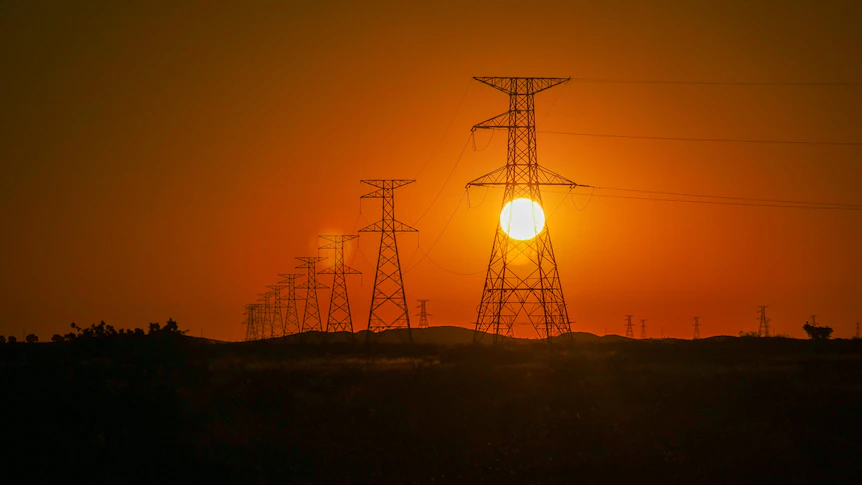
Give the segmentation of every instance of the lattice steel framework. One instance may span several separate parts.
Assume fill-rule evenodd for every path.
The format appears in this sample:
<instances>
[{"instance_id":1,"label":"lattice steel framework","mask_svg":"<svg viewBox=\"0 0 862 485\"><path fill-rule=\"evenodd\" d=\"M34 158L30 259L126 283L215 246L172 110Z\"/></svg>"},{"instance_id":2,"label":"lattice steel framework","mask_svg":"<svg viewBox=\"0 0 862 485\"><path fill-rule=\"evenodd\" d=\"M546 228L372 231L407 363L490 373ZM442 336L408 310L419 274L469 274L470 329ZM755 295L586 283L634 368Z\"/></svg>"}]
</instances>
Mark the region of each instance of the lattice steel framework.
<instances>
[{"instance_id":1,"label":"lattice steel framework","mask_svg":"<svg viewBox=\"0 0 862 485\"><path fill-rule=\"evenodd\" d=\"M272 319L271 312L272 310L271 303L272 291L264 293L258 294L258 302L262 302L258 319L259 325L259 334L261 339L271 338L274 337L274 333L272 325Z\"/></svg>"},{"instance_id":2,"label":"lattice steel framework","mask_svg":"<svg viewBox=\"0 0 862 485\"><path fill-rule=\"evenodd\" d=\"M261 305L256 303L252 304L248 304L244 306L245 310L244 314L246 318L243 323L246 325L246 330L245 341L261 340L259 329L258 315L259 315Z\"/></svg>"},{"instance_id":3,"label":"lattice steel framework","mask_svg":"<svg viewBox=\"0 0 862 485\"><path fill-rule=\"evenodd\" d=\"M415 315L420 317L418 328L429 328L428 320L428 316L433 316L427 312L427 303L432 300L426 299L421 299L417 300L420 304L416 307L421 310Z\"/></svg>"},{"instance_id":4,"label":"lattice steel framework","mask_svg":"<svg viewBox=\"0 0 862 485\"><path fill-rule=\"evenodd\" d=\"M647 338L646 325L646 319L641 319L640 339L645 339Z\"/></svg>"},{"instance_id":5,"label":"lattice steel framework","mask_svg":"<svg viewBox=\"0 0 862 485\"><path fill-rule=\"evenodd\" d=\"M283 333L285 336L300 333L301 329L298 311L297 300L300 299L297 295L296 288L296 280L306 275L295 273L278 275L283 278L278 284L284 284L287 291L287 296L282 298L282 302L286 302L284 306Z\"/></svg>"},{"instance_id":6,"label":"lattice steel framework","mask_svg":"<svg viewBox=\"0 0 862 485\"><path fill-rule=\"evenodd\" d=\"M270 322L272 335L275 337L281 337L285 336L284 329L284 324L283 305L281 291L287 286L280 284L266 286L271 290L272 301L270 309Z\"/></svg>"},{"instance_id":7,"label":"lattice steel framework","mask_svg":"<svg viewBox=\"0 0 862 485\"><path fill-rule=\"evenodd\" d=\"M760 337L769 337L769 320L766 315L766 309L769 306L759 306L759 326L757 335Z\"/></svg>"},{"instance_id":8,"label":"lattice steel framework","mask_svg":"<svg viewBox=\"0 0 862 485\"><path fill-rule=\"evenodd\" d=\"M319 331L323 331L321 320L317 289L329 287L317 281L317 273L316 266L317 262L327 259L325 257L313 256L311 257L297 257L296 259L305 263L295 268L303 268L307 270L307 277L306 281L298 286L299 289L307 289L305 307L300 332Z\"/></svg>"},{"instance_id":9,"label":"lattice steel framework","mask_svg":"<svg viewBox=\"0 0 862 485\"><path fill-rule=\"evenodd\" d=\"M700 330L699 317L695 316L697 317L693 317L694 321L693 325L694 329L693 339L699 339L700 337Z\"/></svg>"},{"instance_id":10,"label":"lattice steel framework","mask_svg":"<svg viewBox=\"0 0 862 485\"><path fill-rule=\"evenodd\" d=\"M412 335L410 331L409 311L407 306L396 236L397 232L419 232L414 228L395 219L394 189L416 182L414 180L362 180L362 182L378 189L360 198L382 198L382 219L359 230L359 232L380 232L381 236L371 305L369 313L368 330L374 332L396 328L407 328L408 340L412 341Z\"/></svg>"},{"instance_id":11,"label":"lattice steel framework","mask_svg":"<svg viewBox=\"0 0 862 485\"><path fill-rule=\"evenodd\" d=\"M547 224L535 238L524 240L510 239L498 222L475 328L474 340L480 339L484 333L493 330L494 334L500 334L501 315L510 314L516 318L523 312L541 338L547 338L549 343L552 336L572 333ZM535 94L568 81L567 78L474 77L476 80L509 95L509 111L475 125L473 129L506 129L508 133L507 158L506 165L468 183L466 187L483 186L504 186L504 194L501 207L516 199L528 198L542 205L541 185L564 186L572 189L578 185L566 178L539 165L537 160L534 102Z\"/></svg>"},{"instance_id":12,"label":"lattice steel framework","mask_svg":"<svg viewBox=\"0 0 862 485\"><path fill-rule=\"evenodd\" d=\"M359 237L358 235L322 235L318 237L328 242L319 249L331 249L334 253L334 260L333 265L319 272L318 274L333 274L333 280L326 328L326 332L348 332L353 333L352 315L350 309L346 279L347 274L362 274L357 270L346 265L344 261L344 243Z\"/></svg>"},{"instance_id":13,"label":"lattice steel framework","mask_svg":"<svg viewBox=\"0 0 862 485\"><path fill-rule=\"evenodd\" d=\"M626 326L625 337L628 338L632 339L634 338L634 334L632 320L633 315L626 315L626 319L627 321Z\"/></svg>"}]
</instances>

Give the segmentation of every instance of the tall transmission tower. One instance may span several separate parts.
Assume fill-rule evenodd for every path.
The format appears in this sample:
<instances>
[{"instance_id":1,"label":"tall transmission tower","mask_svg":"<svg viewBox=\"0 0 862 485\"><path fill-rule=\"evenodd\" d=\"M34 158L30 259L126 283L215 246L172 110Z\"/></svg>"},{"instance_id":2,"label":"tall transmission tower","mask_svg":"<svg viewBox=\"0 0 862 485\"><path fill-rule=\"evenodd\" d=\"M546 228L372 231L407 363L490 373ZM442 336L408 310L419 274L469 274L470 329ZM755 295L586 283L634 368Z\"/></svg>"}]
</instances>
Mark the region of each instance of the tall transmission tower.
<instances>
[{"instance_id":1,"label":"tall transmission tower","mask_svg":"<svg viewBox=\"0 0 862 485\"><path fill-rule=\"evenodd\" d=\"M327 286L317 281L317 273L316 266L317 262L327 259L324 257L312 256L310 257L297 257L296 259L302 261L304 264L296 266L296 268L303 268L307 270L307 280L296 288L307 289L306 295L305 310L303 316L300 332L318 331L323 332L319 306L318 295L317 289L327 288Z\"/></svg>"},{"instance_id":2,"label":"tall transmission tower","mask_svg":"<svg viewBox=\"0 0 862 485\"><path fill-rule=\"evenodd\" d=\"M626 322L627 320L626 326L625 337L627 338L634 339L634 334L632 320L633 315L626 315Z\"/></svg>"},{"instance_id":3,"label":"tall transmission tower","mask_svg":"<svg viewBox=\"0 0 862 485\"><path fill-rule=\"evenodd\" d=\"M492 329L496 333L500 332L501 316L505 314L519 315L524 313L541 338L547 338L550 345L552 335L571 334L571 327L547 224L540 227L536 220L542 220L533 208L534 223L540 232L534 237L522 240L509 237L502 224L498 221L475 328L474 340L480 339L482 335ZM563 78L474 77L476 80L509 95L509 110L476 125L472 129L506 129L508 136L506 165L467 183L467 187L504 186L503 208L517 199L530 199L541 207L542 201L540 186L545 185L568 187L572 189L578 185L562 176L539 165L537 157L534 103L534 95L571 79Z\"/></svg>"},{"instance_id":4,"label":"tall transmission tower","mask_svg":"<svg viewBox=\"0 0 862 485\"><path fill-rule=\"evenodd\" d=\"M760 315L759 320L758 337L769 337L769 320L766 315L766 309L769 306L758 306Z\"/></svg>"},{"instance_id":5,"label":"tall transmission tower","mask_svg":"<svg viewBox=\"0 0 862 485\"><path fill-rule=\"evenodd\" d=\"M700 337L700 330L699 317L695 316L697 317L693 317L694 321L693 328L694 326L694 332L693 339L699 339Z\"/></svg>"},{"instance_id":6,"label":"tall transmission tower","mask_svg":"<svg viewBox=\"0 0 862 485\"><path fill-rule=\"evenodd\" d=\"M296 273L278 275L283 278L278 284L284 284L287 290L286 298L282 298L283 303L286 300L284 312L283 335L293 335L301 332L300 319L299 321L297 301L298 299L296 290L297 288L296 280L305 275Z\"/></svg>"},{"instance_id":7,"label":"tall transmission tower","mask_svg":"<svg viewBox=\"0 0 862 485\"><path fill-rule=\"evenodd\" d=\"M275 337L281 337L285 336L284 329L284 323L283 306L281 292L287 286L280 284L266 286L271 290L272 297L272 301L270 309L270 322L272 334Z\"/></svg>"},{"instance_id":8,"label":"tall transmission tower","mask_svg":"<svg viewBox=\"0 0 862 485\"><path fill-rule=\"evenodd\" d=\"M359 230L359 232L380 232L381 236L371 305L369 313L368 330L374 332L396 328L406 328L408 341L412 341L409 317L396 238L397 232L418 232L416 229L395 219L394 189L416 182L413 180L362 180L361 182L372 186L378 189L360 198L382 198L382 219Z\"/></svg>"},{"instance_id":9,"label":"tall transmission tower","mask_svg":"<svg viewBox=\"0 0 862 485\"><path fill-rule=\"evenodd\" d=\"M344 242L358 238L358 235L322 235L318 237L329 243L319 247L322 249L331 249L334 253L334 260L333 265L319 272L318 274L332 274L333 278L326 332L348 332L353 333L353 327L346 281L346 274L362 274L357 270L348 266L344 262Z\"/></svg>"},{"instance_id":10,"label":"tall transmission tower","mask_svg":"<svg viewBox=\"0 0 862 485\"><path fill-rule=\"evenodd\" d=\"M416 307L421 311L415 315L421 317L417 328L428 328L428 316L433 316L427 312L427 303L431 300L427 299L420 299L417 301L421 304Z\"/></svg>"},{"instance_id":11,"label":"tall transmission tower","mask_svg":"<svg viewBox=\"0 0 862 485\"><path fill-rule=\"evenodd\" d=\"M646 319L641 319L641 326L640 339L645 339L647 338L646 327Z\"/></svg>"}]
</instances>

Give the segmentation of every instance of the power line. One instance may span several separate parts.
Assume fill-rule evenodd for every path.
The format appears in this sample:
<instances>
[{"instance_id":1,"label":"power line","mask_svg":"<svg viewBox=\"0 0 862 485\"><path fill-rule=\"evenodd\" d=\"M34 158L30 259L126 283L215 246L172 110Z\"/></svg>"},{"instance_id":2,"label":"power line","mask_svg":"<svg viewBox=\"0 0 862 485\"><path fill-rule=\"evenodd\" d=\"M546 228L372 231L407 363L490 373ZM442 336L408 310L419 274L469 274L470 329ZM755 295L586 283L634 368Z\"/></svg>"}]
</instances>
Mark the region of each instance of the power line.
<instances>
[{"instance_id":1,"label":"power line","mask_svg":"<svg viewBox=\"0 0 862 485\"><path fill-rule=\"evenodd\" d=\"M434 198L426 209L413 224L416 225L424 218L439 198L458 166L461 160L472 137L472 133L468 137L454 165L447 176L447 177L437 193Z\"/></svg>"},{"instance_id":2,"label":"power line","mask_svg":"<svg viewBox=\"0 0 862 485\"><path fill-rule=\"evenodd\" d=\"M602 190L606 190L630 192L667 195L690 197L707 198L731 200L743 201L772 202L792 204L810 205L836 206L858 208L862 208L862 204L835 203L827 202L818 202L780 199L754 198L708 195L687 193L635 189L631 189L614 187L595 187Z\"/></svg>"},{"instance_id":3,"label":"power line","mask_svg":"<svg viewBox=\"0 0 862 485\"><path fill-rule=\"evenodd\" d=\"M451 118L443 134L433 150L427 161L422 166L417 174L417 178L425 169L437 153L444 140L455 120L467 95L473 80L471 77L456 108L455 112Z\"/></svg>"},{"instance_id":4,"label":"power line","mask_svg":"<svg viewBox=\"0 0 862 485\"><path fill-rule=\"evenodd\" d=\"M439 234L427 251L423 250L424 256L412 266L403 272L405 275L417 267L424 259L428 258L428 255L433 249L440 240L453 219L457 211L465 197L467 192L466 188L458 202L450 215L450 216Z\"/></svg>"},{"instance_id":5,"label":"power line","mask_svg":"<svg viewBox=\"0 0 862 485\"><path fill-rule=\"evenodd\" d=\"M607 84L633 84L656 85L691 85L714 86L778 86L821 87L856 86L862 86L862 81L761 81L701 81L679 80L648 80L626 79L592 78L572 78L573 82Z\"/></svg>"},{"instance_id":6,"label":"power line","mask_svg":"<svg viewBox=\"0 0 862 485\"><path fill-rule=\"evenodd\" d=\"M862 146L862 142L824 141L800 140L775 140L753 139L721 138L674 137L668 136L656 136L592 133L541 130L537 133L574 136L609 138L636 139L671 141L702 142L727 143L762 144L816 145L837 146Z\"/></svg>"},{"instance_id":7,"label":"power line","mask_svg":"<svg viewBox=\"0 0 862 485\"><path fill-rule=\"evenodd\" d=\"M765 207L820 210L836 210L857 211L862 210L862 207L854 207L799 205L765 204L755 203L695 200L659 198L613 195L605 195L597 194L593 197L624 199L669 202L674 202L733 206Z\"/></svg>"}]
</instances>

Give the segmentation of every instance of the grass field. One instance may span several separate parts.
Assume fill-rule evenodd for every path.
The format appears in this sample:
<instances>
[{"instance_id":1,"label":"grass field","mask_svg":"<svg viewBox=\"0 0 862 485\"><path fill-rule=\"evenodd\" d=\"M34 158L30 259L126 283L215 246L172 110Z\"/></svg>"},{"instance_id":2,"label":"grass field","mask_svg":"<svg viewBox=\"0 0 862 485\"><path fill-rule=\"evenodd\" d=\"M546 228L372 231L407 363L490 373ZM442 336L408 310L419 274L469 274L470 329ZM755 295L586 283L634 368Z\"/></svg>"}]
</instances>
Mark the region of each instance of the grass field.
<instances>
[{"instance_id":1,"label":"grass field","mask_svg":"<svg viewBox=\"0 0 862 485\"><path fill-rule=\"evenodd\" d=\"M211 343L185 337L164 341L76 344L20 344L0 346L0 377L4 390L2 421L7 467L25 469L33 481L87 479L89 483L536 483L862 483L862 341L804 341L788 339L723 338L694 341L638 341L582 339L571 346L534 343L491 346L417 344L299 344L295 342Z\"/></svg>"}]
</instances>

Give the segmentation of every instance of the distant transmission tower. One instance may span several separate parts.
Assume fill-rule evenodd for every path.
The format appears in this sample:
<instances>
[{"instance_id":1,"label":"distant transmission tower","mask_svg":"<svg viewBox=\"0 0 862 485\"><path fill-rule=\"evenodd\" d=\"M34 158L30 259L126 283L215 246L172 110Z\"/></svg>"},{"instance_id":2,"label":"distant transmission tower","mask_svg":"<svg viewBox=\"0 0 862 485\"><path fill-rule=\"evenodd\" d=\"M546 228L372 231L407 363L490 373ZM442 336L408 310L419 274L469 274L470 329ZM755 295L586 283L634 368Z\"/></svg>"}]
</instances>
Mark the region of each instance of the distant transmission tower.
<instances>
[{"instance_id":1,"label":"distant transmission tower","mask_svg":"<svg viewBox=\"0 0 862 485\"><path fill-rule=\"evenodd\" d=\"M641 319L641 326L640 339L645 339L647 338L646 327L646 319Z\"/></svg>"},{"instance_id":2,"label":"distant transmission tower","mask_svg":"<svg viewBox=\"0 0 862 485\"><path fill-rule=\"evenodd\" d=\"M412 341L409 317L396 238L397 232L418 232L416 229L395 219L394 190L405 185L415 182L415 180L362 180L362 182L378 189L360 198L382 198L382 219L359 230L359 232L380 232L381 236L371 305L369 313L368 330L374 332L396 328L406 328L408 341Z\"/></svg>"},{"instance_id":3,"label":"distant transmission tower","mask_svg":"<svg viewBox=\"0 0 862 485\"><path fill-rule=\"evenodd\" d=\"M300 330L302 332L316 331L323 332L319 307L318 294L317 290L321 288L327 288L327 286L317 281L317 273L316 266L317 262L327 259L325 257L313 256L311 257L299 257L295 258L305 263L296 267L307 269L307 280L296 288L307 289L306 296L305 309Z\"/></svg>"},{"instance_id":4,"label":"distant transmission tower","mask_svg":"<svg viewBox=\"0 0 862 485\"><path fill-rule=\"evenodd\" d=\"M298 299L296 289L297 289L296 280L305 275L292 273L293 274L279 274L280 277L285 278L278 284L284 284L287 291L286 298L282 296L282 301L287 301L284 304L284 316L282 333L286 336L296 334L301 332L300 319L299 321L297 301Z\"/></svg>"},{"instance_id":5,"label":"distant transmission tower","mask_svg":"<svg viewBox=\"0 0 862 485\"><path fill-rule=\"evenodd\" d=\"M272 333L274 337L281 337L285 336L284 329L284 323L283 306L281 294L282 289L286 288L286 285L277 284L275 285L268 285L267 288L271 289L272 299L270 321Z\"/></svg>"},{"instance_id":6,"label":"distant transmission tower","mask_svg":"<svg viewBox=\"0 0 862 485\"><path fill-rule=\"evenodd\" d=\"M360 272L344 264L344 242L358 238L358 235L322 235L318 237L329 243L319 247L322 249L330 249L334 251L334 260L333 265L319 272L318 274L332 274L333 278L326 332L349 332L353 335L353 327L346 281L346 274L360 274Z\"/></svg>"},{"instance_id":7,"label":"distant transmission tower","mask_svg":"<svg viewBox=\"0 0 862 485\"><path fill-rule=\"evenodd\" d=\"M420 309L420 312L415 315L421 317L417 328L428 328L428 316L433 316L427 312L427 303L431 300L427 299L418 299L420 304L416 307Z\"/></svg>"},{"instance_id":8,"label":"distant transmission tower","mask_svg":"<svg viewBox=\"0 0 862 485\"><path fill-rule=\"evenodd\" d=\"M490 330L498 335L503 314L519 315L524 313L541 338L547 338L550 345L552 335L571 334L571 325L567 311L547 224L543 226L535 237L523 240L511 239L498 219L497 226L475 328L474 341ZM506 129L508 134L506 165L468 183L467 187L504 186L502 208L518 199L528 199L541 206L542 200L540 186L547 185L574 188L577 184L539 165L537 157L534 103L534 95L569 80L563 78L474 77L478 81L509 95L509 109L504 113L475 125L473 129ZM534 222L538 216L534 208Z\"/></svg>"},{"instance_id":9,"label":"distant transmission tower","mask_svg":"<svg viewBox=\"0 0 862 485\"><path fill-rule=\"evenodd\" d=\"M261 305L256 303L245 305L245 312L246 318L245 322L246 326L246 330L245 341L252 341L262 339L259 329L258 318Z\"/></svg>"},{"instance_id":10,"label":"distant transmission tower","mask_svg":"<svg viewBox=\"0 0 862 485\"><path fill-rule=\"evenodd\" d=\"M634 339L634 334L632 320L633 315L626 315L626 320L627 318L625 337L627 338Z\"/></svg>"},{"instance_id":11,"label":"distant transmission tower","mask_svg":"<svg viewBox=\"0 0 862 485\"><path fill-rule=\"evenodd\" d=\"M259 297L257 301L261 302L261 310L258 321L259 323L259 334L262 340L263 339L275 337L272 326L271 303L272 292L265 292L267 293L258 294Z\"/></svg>"},{"instance_id":12,"label":"distant transmission tower","mask_svg":"<svg viewBox=\"0 0 862 485\"><path fill-rule=\"evenodd\" d=\"M693 328L694 326L694 332L693 339L699 339L700 337L700 330L699 317L695 316L697 317L693 317L694 321Z\"/></svg>"},{"instance_id":13,"label":"distant transmission tower","mask_svg":"<svg viewBox=\"0 0 862 485\"><path fill-rule=\"evenodd\" d=\"M759 306L759 310L760 314L759 319L758 337L769 337L769 320L766 315L766 309L769 306Z\"/></svg>"}]
</instances>

